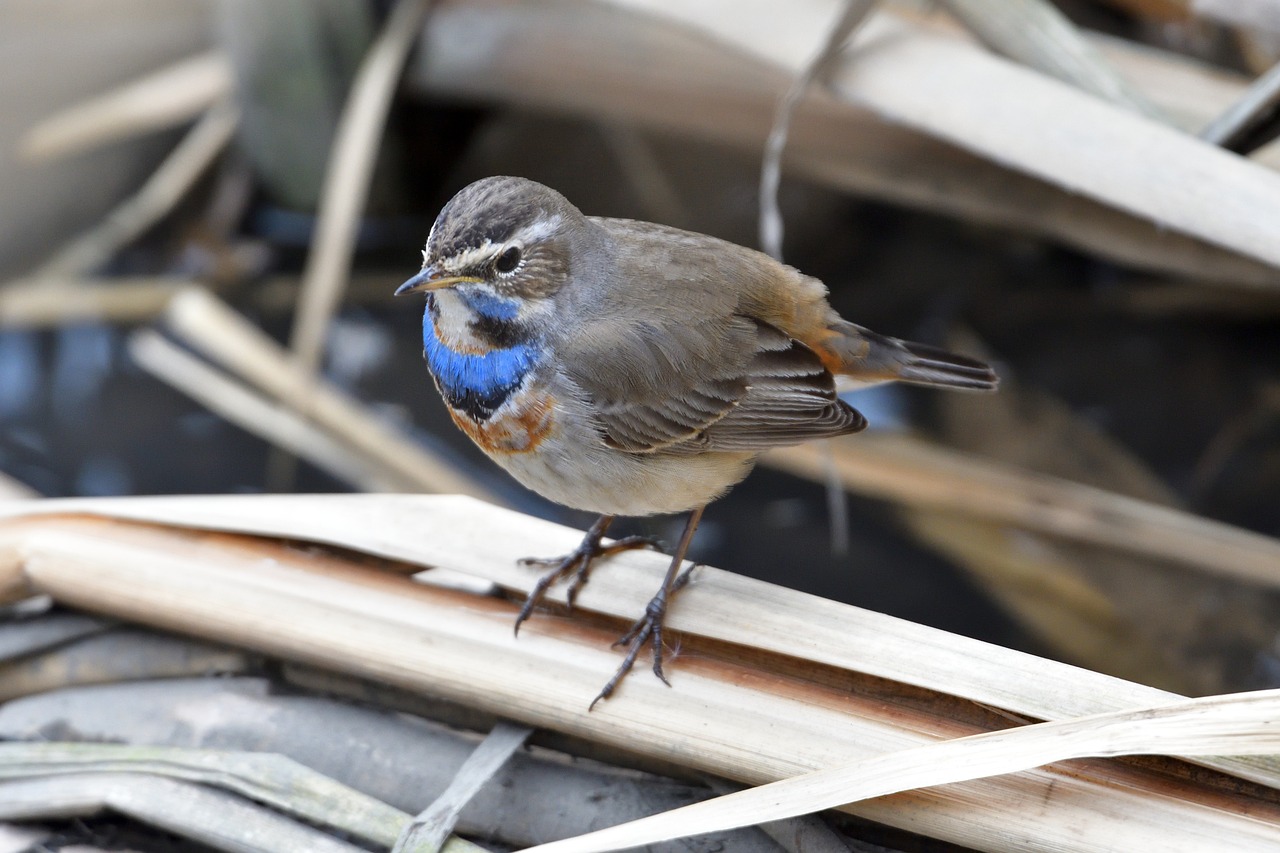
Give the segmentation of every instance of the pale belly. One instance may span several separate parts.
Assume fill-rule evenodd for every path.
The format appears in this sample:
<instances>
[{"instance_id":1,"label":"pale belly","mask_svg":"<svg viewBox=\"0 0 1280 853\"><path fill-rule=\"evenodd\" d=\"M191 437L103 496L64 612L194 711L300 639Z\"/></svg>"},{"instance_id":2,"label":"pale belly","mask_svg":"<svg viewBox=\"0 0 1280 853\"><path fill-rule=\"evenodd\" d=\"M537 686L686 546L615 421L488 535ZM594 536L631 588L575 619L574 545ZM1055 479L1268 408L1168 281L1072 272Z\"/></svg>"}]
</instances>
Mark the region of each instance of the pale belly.
<instances>
[{"instance_id":1,"label":"pale belly","mask_svg":"<svg viewBox=\"0 0 1280 853\"><path fill-rule=\"evenodd\" d=\"M684 512L710 503L748 475L758 454L714 452L692 455L671 456L630 454L610 449L597 443L588 444L564 440L558 437L543 442L535 453L491 454L492 458L526 487L559 504L600 514L634 516Z\"/></svg>"}]
</instances>

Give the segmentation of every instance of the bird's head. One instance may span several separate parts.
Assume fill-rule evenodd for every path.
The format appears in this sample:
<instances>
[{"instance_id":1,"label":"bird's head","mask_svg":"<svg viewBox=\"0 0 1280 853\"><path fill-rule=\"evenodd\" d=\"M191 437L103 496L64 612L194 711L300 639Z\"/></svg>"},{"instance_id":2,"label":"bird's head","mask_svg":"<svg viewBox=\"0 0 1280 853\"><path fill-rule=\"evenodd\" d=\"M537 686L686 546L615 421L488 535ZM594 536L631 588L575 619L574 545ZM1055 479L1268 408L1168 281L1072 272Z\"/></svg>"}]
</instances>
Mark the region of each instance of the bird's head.
<instances>
[{"instance_id":1,"label":"bird's head","mask_svg":"<svg viewBox=\"0 0 1280 853\"><path fill-rule=\"evenodd\" d=\"M538 183L522 178L501 176L483 179L467 186L455 195L436 218L424 250L422 270L398 288L396 294L454 289L462 296L517 305L547 300L560 290L570 275L574 233L586 226L583 215L559 193Z\"/></svg>"}]
</instances>

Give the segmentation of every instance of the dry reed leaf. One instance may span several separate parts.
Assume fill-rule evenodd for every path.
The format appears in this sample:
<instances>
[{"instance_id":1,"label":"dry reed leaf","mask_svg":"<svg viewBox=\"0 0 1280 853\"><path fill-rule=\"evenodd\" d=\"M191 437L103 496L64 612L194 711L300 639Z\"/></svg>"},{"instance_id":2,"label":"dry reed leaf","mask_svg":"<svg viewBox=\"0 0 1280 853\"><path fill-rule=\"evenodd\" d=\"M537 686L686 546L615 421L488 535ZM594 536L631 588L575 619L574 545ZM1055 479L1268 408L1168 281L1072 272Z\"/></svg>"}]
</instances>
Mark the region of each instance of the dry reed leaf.
<instances>
[{"instance_id":1,"label":"dry reed leaf","mask_svg":"<svg viewBox=\"0 0 1280 853\"><path fill-rule=\"evenodd\" d=\"M458 771L448 787L425 809L404 826L392 849L392 853L440 853L457 824L463 808L502 770L533 733L531 728L499 720Z\"/></svg>"},{"instance_id":2,"label":"dry reed leaf","mask_svg":"<svg viewBox=\"0 0 1280 853\"><path fill-rule=\"evenodd\" d=\"M409 815L288 758L277 754L178 747L88 743L0 743L0 781L73 774L108 773L139 773L205 784L261 802L314 824L336 828L340 831L385 846L394 842L398 828L409 823Z\"/></svg>"},{"instance_id":3,"label":"dry reed leaf","mask_svg":"<svg viewBox=\"0 0 1280 853\"><path fill-rule=\"evenodd\" d=\"M211 849L235 853L275 853L285 850L313 853L363 853L367 848L355 845L239 797L204 786L145 774L116 772L0 781L0 820L33 820L90 817L109 811L196 841Z\"/></svg>"},{"instance_id":4,"label":"dry reed leaf","mask_svg":"<svg viewBox=\"0 0 1280 853\"><path fill-rule=\"evenodd\" d=\"M1280 755L1280 689L1197 699L1173 704L1041 724L946 741L878 757L762 786L574 838L528 848L528 853L599 853L790 817L904 791L1011 773L1055 762L1081 758L1176 753L1187 755ZM1232 847L1236 850L1272 850L1277 839L1275 827L1259 826L1255 846Z\"/></svg>"}]
</instances>

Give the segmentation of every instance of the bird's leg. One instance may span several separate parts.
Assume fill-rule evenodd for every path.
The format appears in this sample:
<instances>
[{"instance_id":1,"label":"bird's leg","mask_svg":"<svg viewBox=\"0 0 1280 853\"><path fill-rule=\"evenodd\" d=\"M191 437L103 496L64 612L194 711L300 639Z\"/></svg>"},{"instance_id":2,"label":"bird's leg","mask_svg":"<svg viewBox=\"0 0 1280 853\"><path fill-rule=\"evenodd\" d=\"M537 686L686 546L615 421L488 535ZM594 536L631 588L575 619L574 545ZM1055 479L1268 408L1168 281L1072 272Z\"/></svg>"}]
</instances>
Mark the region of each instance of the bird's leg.
<instances>
[{"instance_id":1,"label":"bird's leg","mask_svg":"<svg viewBox=\"0 0 1280 853\"><path fill-rule=\"evenodd\" d=\"M613 645L627 647L627 653L620 667L591 703L592 708L601 700L609 697L632 668L641 649L647 644L652 647L653 673L670 687L662 668L663 651L662 636L663 624L669 598L687 583L692 567L681 575L679 571L705 507L699 507L691 512L661 587L646 607L644 615Z\"/></svg>"},{"instance_id":2,"label":"bird's leg","mask_svg":"<svg viewBox=\"0 0 1280 853\"><path fill-rule=\"evenodd\" d=\"M515 621L514 629L517 634L522 623L531 615L534 608L545 596L546 592L553 584L567 576L573 575L566 596L568 605L571 609L578 592L588 579L591 568L596 559L629 550L647 547L661 549L660 543L652 537L628 536L606 545L602 545L603 536L614 519L613 515L601 515L590 528L579 545L570 554L554 558L524 558L519 561L521 565L536 566L552 569L541 577L527 597Z\"/></svg>"}]
</instances>

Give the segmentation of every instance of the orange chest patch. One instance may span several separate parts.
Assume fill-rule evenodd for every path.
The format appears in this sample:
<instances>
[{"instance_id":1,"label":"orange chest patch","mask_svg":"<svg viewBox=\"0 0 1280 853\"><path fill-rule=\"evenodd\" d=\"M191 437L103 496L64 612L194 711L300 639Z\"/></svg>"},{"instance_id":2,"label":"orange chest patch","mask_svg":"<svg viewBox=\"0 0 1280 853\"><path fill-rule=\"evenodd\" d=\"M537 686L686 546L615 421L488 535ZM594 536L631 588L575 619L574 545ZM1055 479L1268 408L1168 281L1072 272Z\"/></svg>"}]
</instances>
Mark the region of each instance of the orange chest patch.
<instances>
[{"instance_id":1,"label":"orange chest patch","mask_svg":"<svg viewBox=\"0 0 1280 853\"><path fill-rule=\"evenodd\" d=\"M555 400L550 394L543 392L524 392L513 398L489 419L478 422L467 415L450 407L450 414L456 425L472 439L485 453L502 455L533 452L551 433L554 427Z\"/></svg>"}]
</instances>

